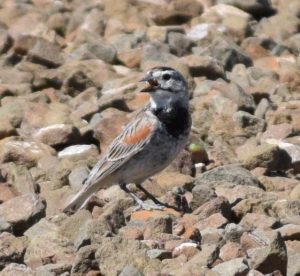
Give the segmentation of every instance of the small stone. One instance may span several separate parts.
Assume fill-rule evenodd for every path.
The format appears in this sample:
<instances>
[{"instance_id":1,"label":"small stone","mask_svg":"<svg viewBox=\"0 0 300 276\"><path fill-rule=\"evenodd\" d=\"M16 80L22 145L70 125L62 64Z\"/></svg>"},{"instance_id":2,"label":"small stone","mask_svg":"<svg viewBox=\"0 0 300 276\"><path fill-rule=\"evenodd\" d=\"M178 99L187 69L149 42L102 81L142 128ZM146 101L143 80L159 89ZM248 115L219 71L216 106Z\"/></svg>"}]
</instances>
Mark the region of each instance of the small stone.
<instances>
[{"instance_id":1,"label":"small stone","mask_svg":"<svg viewBox=\"0 0 300 276\"><path fill-rule=\"evenodd\" d=\"M32 238L29 243L24 257L24 263L25 263L32 268L36 268L43 265L54 262L50 260L59 260L59 261L69 265L72 265L75 256L73 246L71 242L66 238L61 235L55 231L50 231L52 232L45 233L41 235L38 235Z\"/></svg>"},{"instance_id":2,"label":"small stone","mask_svg":"<svg viewBox=\"0 0 300 276\"><path fill-rule=\"evenodd\" d=\"M16 134L16 130L15 129L11 124L9 121L1 121L0 124L0 139L2 139L13 135ZM0 93L1 95L1 91Z\"/></svg>"},{"instance_id":3,"label":"small stone","mask_svg":"<svg viewBox=\"0 0 300 276\"><path fill-rule=\"evenodd\" d=\"M222 64L217 60L209 56L187 55L183 57L182 56L181 60L188 65L189 68L192 76L195 77L200 77L204 76L210 79L216 79L225 76L225 72Z\"/></svg>"},{"instance_id":4,"label":"small stone","mask_svg":"<svg viewBox=\"0 0 300 276\"><path fill-rule=\"evenodd\" d=\"M267 129L262 135L261 139L265 140L268 139L284 139L290 136L292 136L293 132L293 129L291 125L286 123L283 124L273 125L272 125L269 127Z\"/></svg>"},{"instance_id":5,"label":"small stone","mask_svg":"<svg viewBox=\"0 0 300 276\"><path fill-rule=\"evenodd\" d=\"M71 100L72 107L74 108L72 114L75 118L90 119L92 115L99 111L98 103L97 102L98 98L97 93L98 95L98 91L95 87L90 87L82 92Z\"/></svg>"},{"instance_id":6,"label":"small stone","mask_svg":"<svg viewBox=\"0 0 300 276\"><path fill-rule=\"evenodd\" d=\"M296 254L291 256L290 257L289 255L288 260L287 275L291 276L298 275L300 274L300 266L299 262L300 254Z\"/></svg>"},{"instance_id":7,"label":"small stone","mask_svg":"<svg viewBox=\"0 0 300 276\"><path fill-rule=\"evenodd\" d=\"M63 64L64 63L64 59L61 52L59 47L55 44L43 39L38 39L33 48L29 51L28 55L31 59L34 62L50 67L57 67Z\"/></svg>"},{"instance_id":8,"label":"small stone","mask_svg":"<svg viewBox=\"0 0 300 276\"><path fill-rule=\"evenodd\" d=\"M120 276L143 276L143 274L138 270L134 267L129 265L127 266L125 266L119 275Z\"/></svg>"},{"instance_id":9,"label":"small stone","mask_svg":"<svg viewBox=\"0 0 300 276\"><path fill-rule=\"evenodd\" d=\"M94 145L73 145L75 146L70 146L66 148L59 152L58 153L58 157L61 158L67 158L73 160L79 160L87 158L88 156L91 157L98 157L98 150L96 146Z\"/></svg>"},{"instance_id":10,"label":"small stone","mask_svg":"<svg viewBox=\"0 0 300 276\"><path fill-rule=\"evenodd\" d=\"M0 234L0 245L1 249L0 258L0 269L2 269L7 265L14 262L19 263L17 262L22 262L23 256L25 252L25 248L26 249L24 240L21 239L23 238L17 238L11 234L5 232Z\"/></svg>"},{"instance_id":11,"label":"small stone","mask_svg":"<svg viewBox=\"0 0 300 276\"><path fill-rule=\"evenodd\" d=\"M12 43L12 39L7 31L3 29L0 29L0 54L3 54L4 53L11 47Z\"/></svg>"},{"instance_id":12,"label":"small stone","mask_svg":"<svg viewBox=\"0 0 300 276\"><path fill-rule=\"evenodd\" d=\"M272 145L277 145L280 149L286 153L288 160L290 164L286 164L293 168L296 172L300 171L300 146L289 143L283 142L279 140L273 139L267 139L266 142Z\"/></svg>"},{"instance_id":13,"label":"small stone","mask_svg":"<svg viewBox=\"0 0 300 276\"><path fill-rule=\"evenodd\" d=\"M135 48L129 50L118 52L117 55L118 60L127 67L132 68L137 67L140 65L142 58L142 49L140 48Z\"/></svg>"},{"instance_id":14,"label":"small stone","mask_svg":"<svg viewBox=\"0 0 300 276\"><path fill-rule=\"evenodd\" d=\"M225 226L228 222L228 221L223 215L219 213L215 213L204 219L199 222L195 225L200 231L208 227L215 228L221 228L225 227Z\"/></svg>"},{"instance_id":15,"label":"small stone","mask_svg":"<svg viewBox=\"0 0 300 276\"><path fill-rule=\"evenodd\" d=\"M202 205L193 212L194 215L198 215L196 216L201 219L206 218L213 214L220 212L223 216L230 220L231 218L231 207L229 202L226 198L221 196L222 197L217 197L210 200Z\"/></svg>"},{"instance_id":16,"label":"small stone","mask_svg":"<svg viewBox=\"0 0 300 276\"><path fill-rule=\"evenodd\" d=\"M257 167L262 167L266 168L270 170L275 170L286 169L289 165L289 159L288 155L283 152L278 146L266 143L262 143L261 145L254 146L248 145L244 145L238 148L237 153L239 160L243 162L244 166L249 169L253 169ZM285 162L282 161L285 160Z\"/></svg>"},{"instance_id":17,"label":"small stone","mask_svg":"<svg viewBox=\"0 0 300 276\"><path fill-rule=\"evenodd\" d=\"M79 133L78 129L71 125L65 124L53 124L55 125L50 125L46 127L41 128L34 133L33 137L36 141L52 146L58 146L70 143L75 141L78 140L80 134Z\"/></svg>"},{"instance_id":18,"label":"small stone","mask_svg":"<svg viewBox=\"0 0 300 276\"><path fill-rule=\"evenodd\" d=\"M46 206L45 201L38 196L34 194L26 194L21 196L15 197L5 202L0 205L0 217L1 217L13 225L14 231L16 233L22 233L29 227L37 221L42 217L45 216L45 210Z\"/></svg>"},{"instance_id":19,"label":"small stone","mask_svg":"<svg viewBox=\"0 0 300 276\"><path fill-rule=\"evenodd\" d=\"M35 275L35 272L30 268L23 264L11 263L10 262L1 272L1 276L9 276L13 275L18 276L30 276ZM49 275L44 275L47 276L51 276Z\"/></svg>"},{"instance_id":20,"label":"small stone","mask_svg":"<svg viewBox=\"0 0 300 276\"><path fill-rule=\"evenodd\" d=\"M2 163L11 162L15 162L20 165L24 165L27 167L31 167L35 165L39 159L47 155L49 156L54 155L54 150L50 147L44 144L30 141L23 141L19 139L15 138L5 138L0 141L0 159Z\"/></svg>"},{"instance_id":21,"label":"small stone","mask_svg":"<svg viewBox=\"0 0 300 276\"><path fill-rule=\"evenodd\" d=\"M233 242L228 242L220 249L220 253L219 257L224 261L227 261L238 258L244 257L246 256L246 252L245 251L239 243Z\"/></svg>"},{"instance_id":22,"label":"small stone","mask_svg":"<svg viewBox=\"0 0 300 276\"><path fill-rule=\"evenodd\" d=\"M249 113L244 111L238 111L233 114L233 121L239 125L239 127L243 128L246 133L251 136L263 131L264 131L266 124L265 120L260 119Z\"/></svg>"},{"instance_id":23,"label":"small stone","mask_svg":"<svg viewBox=\"0 0 300 276\"><path fill-rule=\"evenodd\" d=\"M1 167L2 172L5 172L6 176L6 182L10 184L16 191L21 194L36 193L38 190L38 188L29 169L22 165L17 165L11 162L10 163L4 164Z\"/></svg>"},{"instance_id":24,"label":"small stone","mask_svg":"<svg viewBox=\"0 0 300 276\"><path fill-rule=\"evenodd\" d=\"M96 40L95 42L86 43L81 45L81 46L71 53L71 54L74 58L83 60L90 59L100 59L107 63L113 64L115 60L117 52L113 45L111 45L100 40Z\"/></svg>"},{"instance_id":25,"label":"small stone","mask_svg":"<svg viewBox=\"0 0 300 276\"><path fill-rule=\"evenodd\" d=\"M289 198L292 200L296 200L300 199L300 182L299 184L295 186L291 192L290 191Z\"/></svg>"},{"instance_id":26,"label":"small stone","mask_svg":"<svg viewBox=\"0 0 300 276\"><path fill-rule=\"evenodd\" d=\"M162 233L172 233L172 220L170 216L165 216L163 217L151 218L145 222L144 239L152 239L161 234Z\"/></svg>"},{"instance_id":27,"label":"small stone","mask_svg":"<svg viewBox=\"0 0 300 276\"><path fill-rule=\"evenodd\" d=\"M131 240L125 240L118 237L114 237L112 238L103 238L101 243L98 245L98 249L95 256L99 266L101 273L107 275L117 275L119 270L120 272L124 267L129 265L134 267L143 273L145 265L158 264L159 260L154 259L150 259L147 255L147 247L139 241Z\"/></svg>"},{"instance_id":28,"label":"small stone","mask_svg":"<svg viewBox=\"0 0 300 276\"><path fill-rule=\"evenodd\" d=\"M13 233L11 232L13 232L13 228L11 224L12 223L9 223L5 220L1 218L0 219L0 233L5 232Z\"/></svg>"},{"instance_id":29,"label":"small stone","mask_svg":"<svg viewBox=\"0 0 300 276\"><path fill-rule=\"evenodd\" d=\"M249 231L254 230L260 228L258 229L270 230L274 228L279 225L279 221L272 217L267 216L262 214L252 213L247 213L242 219L239 224L242 227L246 230Z\"/></svg>"},{"instance_id":30,"label":"small stone","mask_svg":"<svg viewBox=\"0 0 300 276\"><path fill-rule=\"evenodd\" d=\"M157 259L161 260L169 258L171 258L172 254L170 251L157 249L152 249L147 251L147 256L151 259Z\"/></svg>"},{"instance_id":31,"label":"small stone","mask_svg":"<svg viewBox=\"0 0 300 276\"><path fill-rule=\"evenodd\" d=\"M265 274L270 273L278 269L282 274L282 275L286 275L287 265L287 254L286 247L284 241L279 232L275 231L256 231L251 234L254 234L255 242L257 243L256 248L254 248L247 250L247 254L249 257L249 266L253 269L255 269Z\"/></svg>"},{"instance_id":32,"label":"small stone","mask_svg":"<svg viewBox=\"0 0 300 276\"><path fill-rule=\"evenodd\" d=\"M89 170L87 166L78 166L74 168L68 176L68 180L71 187L75 190L79 190L82 186L84 182L85 178L86 180L89 174Z\"/></svg>"},{"instance_id":33,"label":"small stone","mask_svg":"<svg viewBox=\"0 0 300 276\"><path fill-rule=\"evenodd\" d=\"M196 210L197 208L201 206L205 203L216 197L216 193L215 193L214 189L211 188L204 185L197 185L192 189L192 193L193 197L191 202L190 205L192 209L192 210Z\"/></svg>"},{"instance_id":34,"label":"small stone","mask_svg":"<svg viewBox=\"0 0 300 276\"><path fill-rule=\"evenodd\" d=\"M71 265L70 264L62 263L57 263L53 264L49 263L49 264L44 265L37 268L36 270L38 274L43 275L52 274L61 275L65 275L65 273L69 273L70 269L71 269Z\"/></svg>"},{"instance_id":35,"label":"small stone","mask_svg":"<svg viewBox=\"0 0 300 276\"><path fill-rule=\"evenodd\" d=\"M218 229L210 227L208 227L200 231L201 237L201 244L218 244L223 240L224 230L222 229ZM227 226L226 224L226 226L225 229Z\"/></svg>"},{"instance_id":36,"label":"small stone","mask_svg":"<svg viewBox=\"0 0 300 276\"><path fill-rule=\"evenodd\" d=\"M2 203L15 197L18 195L17 191L12 187L10 185L0 184L0 203Z\"/></svg>"},{"instance_id":37,"label":"small stone","mask_svg":"<svg viewBox=\"0 0 300 276\"><path fill-rule=\"evenodd\" d=\"M212 270L222 275L234 276L243 275L245 274L246 275L249 270L249 267L247 262L246 259L242 258L237 258L222 263L215 266Z\"/></svg>"},{"instance_id":38,"label":"small stone","mask_svg":"<svg viewBox=\"0 0 300 276\"><path fill-rule=\"evenodd\" d=\"M87 273L93 269L97 269L97 265L95 259L95 253L97 249L97 247L93 245L89 245L83 247L79 249L76 255L76 257L73 264L72 265L71 274L75 276L75 275L78 276Z\"/></svg>"},{"instance_id":39,"label":"small stone","mask_svg":"<svg viewBox=\"0 0 300 276\"><path fill-rule=\"evenodd\" d=\"M300 225L290 224L288 224L276 229L278 231L279 231L284 240L300 240Z\"/></svg>"}]
</instances>

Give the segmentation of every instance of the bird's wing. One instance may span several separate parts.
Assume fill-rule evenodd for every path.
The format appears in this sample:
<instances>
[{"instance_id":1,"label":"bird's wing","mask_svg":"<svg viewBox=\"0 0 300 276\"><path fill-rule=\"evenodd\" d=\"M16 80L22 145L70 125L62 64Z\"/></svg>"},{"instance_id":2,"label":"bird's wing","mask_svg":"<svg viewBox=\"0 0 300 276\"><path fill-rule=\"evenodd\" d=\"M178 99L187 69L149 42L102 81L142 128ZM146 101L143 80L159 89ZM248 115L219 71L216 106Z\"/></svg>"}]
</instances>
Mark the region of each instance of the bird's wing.
<instances>
[{"instance_id":1,"label":"bird's wing","mask_svg":"<svg viewBox=\"0 0 300 276\"><path fill-rule=\"evenodd\" d=\"M89 185L93 183L98 183L102 179L110 174L116 170L128 160L133 156L143 149L148 143L153 135L154 131L158 127L158 123L154 116L151 115L146 112L143 112L127 125L117 138L110 145L102 158L98 162L91 171L84 185Z\"/></svg>"}]
</instances>

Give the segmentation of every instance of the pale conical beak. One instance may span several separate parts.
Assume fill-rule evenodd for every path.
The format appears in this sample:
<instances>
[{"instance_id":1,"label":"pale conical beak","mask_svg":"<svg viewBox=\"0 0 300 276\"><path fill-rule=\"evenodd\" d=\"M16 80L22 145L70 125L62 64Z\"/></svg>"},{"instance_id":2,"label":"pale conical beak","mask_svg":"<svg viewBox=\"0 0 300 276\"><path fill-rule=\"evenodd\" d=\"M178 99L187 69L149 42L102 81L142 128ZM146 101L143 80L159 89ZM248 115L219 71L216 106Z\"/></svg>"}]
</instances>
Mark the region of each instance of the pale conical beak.
<instances>
[{"instance_id":1,"label":"pale conical beak","mask_svg":"<svg viewBox=\"0 0 300 276\"><path fill-rule=\"evenodd\" d=\"M141 88L143 89L139 92L153 92L153 89L158 86L158 82L150 75L146 75L143 79L140 80L140 82L146 82L146 84L144 88Z\"/></svg>"}]
</instances>

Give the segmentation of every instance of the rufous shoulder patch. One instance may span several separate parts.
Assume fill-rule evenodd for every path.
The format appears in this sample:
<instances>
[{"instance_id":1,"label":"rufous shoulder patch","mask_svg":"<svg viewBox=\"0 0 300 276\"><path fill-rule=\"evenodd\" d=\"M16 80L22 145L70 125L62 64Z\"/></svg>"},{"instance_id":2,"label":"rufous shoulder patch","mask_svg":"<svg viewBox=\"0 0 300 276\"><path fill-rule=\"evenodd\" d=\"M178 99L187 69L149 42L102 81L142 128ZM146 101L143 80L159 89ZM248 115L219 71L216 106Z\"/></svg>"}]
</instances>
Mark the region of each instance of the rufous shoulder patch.
<instances>
[{"instance_id":1,"label":"rufous shoulder patch","mask_svg":"<svg viewBox=\"0 0 300 276\"><path fill-rule=\"evenodd\" d=\"M136 132L126 136L122 141L123 144L130 144L130 145L139 143L140 142L143 140L145 140L152 130L152 126L150 124L136 130Z\"/></svg>"}]
</instances>

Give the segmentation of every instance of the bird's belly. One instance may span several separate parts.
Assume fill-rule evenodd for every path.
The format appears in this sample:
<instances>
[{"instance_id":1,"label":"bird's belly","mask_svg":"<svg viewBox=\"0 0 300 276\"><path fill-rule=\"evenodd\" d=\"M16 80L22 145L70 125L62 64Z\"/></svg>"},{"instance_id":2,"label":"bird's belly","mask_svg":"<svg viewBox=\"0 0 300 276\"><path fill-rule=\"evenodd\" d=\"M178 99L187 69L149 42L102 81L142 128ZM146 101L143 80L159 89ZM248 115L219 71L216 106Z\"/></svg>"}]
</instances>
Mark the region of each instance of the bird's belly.
<instances>
[{"instance_id":1,"label":"bird's belly","mask_svg":"<svg viewBox=\"0 0 300 276\"><path fill-rule=\"evenodd\" d=\"M165 168L174 160L178 153L182 150L186 143L186 139L177 140L179 139L168 138L170 139L159 139L155 141L156 139L150 143L139 153L135 155L132 159L127 162L122 170L122 181L125 183L139 183L143 181L149 177L159 172ZM161 141L166 141L164 143Z\"/></svg>"}]
</instances>

